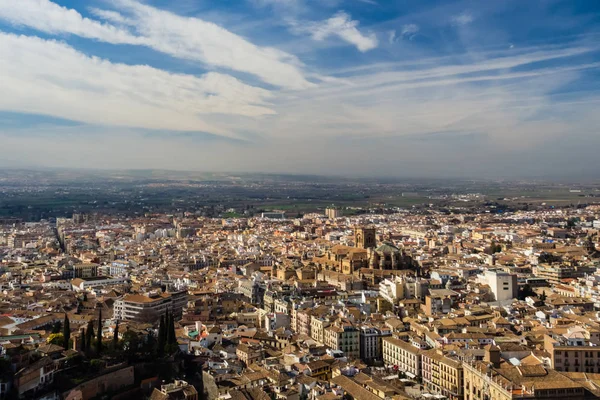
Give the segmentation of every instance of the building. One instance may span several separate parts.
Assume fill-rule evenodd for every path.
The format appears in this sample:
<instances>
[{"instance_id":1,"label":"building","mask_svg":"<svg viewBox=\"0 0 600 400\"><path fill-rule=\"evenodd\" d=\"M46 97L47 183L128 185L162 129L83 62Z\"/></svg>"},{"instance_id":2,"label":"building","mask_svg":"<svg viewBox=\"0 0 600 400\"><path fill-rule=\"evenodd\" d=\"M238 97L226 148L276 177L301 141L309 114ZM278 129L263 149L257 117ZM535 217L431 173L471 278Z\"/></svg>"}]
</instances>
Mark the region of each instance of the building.
<instances>
[{"instance_id":1,"label":"building","mask_svg":"<svg viewBox=\"0 0 600 400\"><path fill-rule=\"evenodd\" d=\"M99 264L90 263L88 264L77 264L72 267L74 272L74 278L85 278L96 277L98 274L98 270Z\"/></svg>"},{"instance_id":2,"label":"building","mask_svg":"<svg viewBox=\"0 0 600 400\"><path fill-rule=\"evenodd\" d=\"M385 279L379 282L379 295L386 300L392 304L395 305L399 302L397 301L405 298L404 290L405 288L404 282L400 277L396 277L392 279Z\"/></svg>"},{"instance_id":3,"label":"building","mask_svg":"<svg viewBox=\"0 0 600 400\"><path fill-rule=\"evenodd\" d=\"M19 371L15 374L14 383L19 398L25 397L26 395L35 393L50 385L54 382L54 375L58 369L58 364L49 357L44 357Z\"/></svg>"},{"instance_id":4,"label":"building","mask_svg":"<svg viewBox=\"0 0 600 400\"><path fill-rule=\"evenodd\" d=\"M587 336L587 332L579 330L569 330L565 333L560 335L544 335L544 348L550 355L552 368L560 372L600 373L600 346L591 342Z\"/></svg>"},{"instance_id":5,"label":"building","mask_svg":"<svg viewBox=\"0 0 600 400\"><path fill-rule=\"evenodd\" d=\"M420 377L422 373L421 368L421 356L423 351L409 343L394 337L384 337L382 341L383 356L384 364L397 370L402 372L411 378L415 378Z\"/></svg>"},{"instance_id":6,"label":"building","mask_svg":"<svg viewBox=\"0 0 600 400\"><path fill-rule=\"evenodd\" d=\"M518 290L517 275L495 270L489 270L479 276L480 283L488 285L496 301L505 301L515 299L518 295Z\"/></svg>"},{"instance_id":7,"label":"building","mask_svg":"<svg viewBox=\"0 0 600 400\"><path fill-rule=\"evenodd\" d=\"M359 248L364 249L374 248L376 244L376 232L375 228L370 227L368 228L362 227L360 228L355 228L354 235L354 239L355 247Z\"/></svg>"},{"instance_id":8,"label":"building","mask_svg":"<svg viewBox=\"0 0 600 400\"><path fill-rule=\"evenodd\" d=\"M236 349L236 355L240 361L244 362L247 366L263 359L264 357L264 351L261 345L256 344L252 344L240 343Z\"/></svg>"},{"instance_id":9,"label":"building","mask_svg":"<svg viewBox=\"0 0 600 400\"><path fill-rule=\"evenodd\" d=\"M324 344L330 348L344 352L344 355L350 359L358 359L360 356L360 344L359 331L353 324L346 320L342 320L338 319L330 326L324 329Z\"/></svg>"},{"instance_id":10,"label":"building","mask_svg":"<svg viewBox=\"0 0 600 400\"><path fill-rule=\"evenodd\" d=\"M168 311L172 313L177 318L181 317L183 308L187 303L187 292L162 293L148 293L143 295L137 294L128 294L115 301L114 306L114 318L116 319L150 323L155 323Z\"/></svg>"},{"instance_id":11,"label":"building","mask_svg":"<svg viewBox=\"0 0 600 400\"><path fill-rule=\"evenodd\" d=\"M508 400L517 399L582 400L586 398L586 390L583 386L557 371L545 368L541 365L524 365L516 366L506 362L490 362L489 356L487 360L464 364L464 400Z\"/></svg>"},{"instance_id":12,"label":"building","mask_svg":"<svg viewBox=\"0 0 600 400\"><path fill-rule=\"evenodd\" d=\"M424 385L431 391L437 394L440 394L451 400L456 400L463 399L463 370L462 363L458 360L445 356L441 350L435 349L422 351L422 373Z\"/></svg>"},{"instance_id":13,"label":"building","mask_svg":"<svg viewBox=\"0 0 600 400\"><path fill-rule=\"evenodd\" d=\"M104 276L102 277L78 278L71 280L71 285L75 291L82 291L96 289L100 289L106 286L109 286L125 284L129 282L129 279L125 277L118 277L114 278L109 276Z\"/></svg>"},{"instance_id":14,"label":"building","mask_svg":"<svg viewBox=\"0 0 600 400\"><path fill-rule=\"evenodd\" d=\"M311 315L310 326L310 334L311 338L320 343L325 343L325 328L329 326L331 322L327 318L320 316Z\"/></svg>"},{"instance_id":15,"label":"building","mask_svg":"<svg viewBox=\"0 0 600 400\"><path fill-rule=\"evenodd\" d=\"M325 215L330 219L334 219L338 218L342 216L341 210L335 207L327 207L325 211Z\"/></svg>"},{"instance_id":16,"label":"building","mask_svg":"<svg viewBox=\"0 0 600 400\"><path fill-rule=\"evenodd\" d=\"M272 211L274 212L265 212L261 213L261 218L276 219L285 219L285 212L278 212Z\"/></svg>"},{"instance_id":17,"label":"building","mask_svg":"<svg viewBox=\"0 0 600 400\"><path fill-rule=\"evenodd\" d=\"M360 358L365 361L376 361L382 359L382 340L384 337L391 336L391 329L387 327L383 328L379 327L366 326L362 326L360 330Z\"/></svg>"},{"instance_id":18,"label":"building","mask_svg":"<svg viewBox=\"0 0 600 400\"><path fill-rule=\"evenodd\" d=\"M375 250L371 250L369 256L369 267L373 269L388 270L395 270L400 269L403 265L403 256L402 251L391 243L386 242L378 246Z\"/></svg>"},{"instance_id":19,"label":"building","mask_svg":"<svg viewBox=\"0 0 600 400\"><path fill-rule=\"evenodd\" d=\"M150 397L150 400L169 400L173 399L182 400L198 400L199 398L198 393L195 387L182 380L175 380L174 382L166 385L162 385L160 389L155 388L153 392Z\"/></svg>"}]
</instances>

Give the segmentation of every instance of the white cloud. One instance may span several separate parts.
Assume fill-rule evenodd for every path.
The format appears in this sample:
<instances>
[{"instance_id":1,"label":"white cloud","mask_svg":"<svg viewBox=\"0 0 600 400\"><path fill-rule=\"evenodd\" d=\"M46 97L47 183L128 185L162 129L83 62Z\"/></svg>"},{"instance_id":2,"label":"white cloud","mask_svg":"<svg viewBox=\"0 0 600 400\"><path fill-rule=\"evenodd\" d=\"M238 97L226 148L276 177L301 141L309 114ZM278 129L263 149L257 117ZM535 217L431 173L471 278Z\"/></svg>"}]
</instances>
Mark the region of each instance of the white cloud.
<instances>
[{"instance_id":1,"label":"white cloud","mask_svg":"<svg viewBox=\"0 0 600 400\"><path fill-rule=\"evenodd\" d=\"M463 13L456 15L451 18L451 21L453 24L461 26L469 24L474 21L474 18L472 14L468 12L463 12Z\"/></svg>"},{"instance_id":2,"label":"white cloud","mask_svg":"<svg viewBox=\"0 0 600 400\"><path fill-rule=\"evenodd\" d=\"M114 23L118 20L132 26L129 30L82 17L77 11L60 6L48 0L0 0L0 18L16 25L23 25L52 34L66 33L116 44L129 44L144 45L174 57L202 62L208 65L251 74L272 85L292 89L304 89L314 86L305 77L298 60L292 55L270 47L257 46L245 39L213 23L197 18L184 17L131 0L115 0L115 4L123 13L107 12L103 10L95 10L95 14Z\"/></svg>"},{"instance_id":3,"label":"white cloud","mask_svg":"<svg viewBox=\"0 0 600 400\"><path fill-rule=\"evenodd\" d=\"M419 26L415 24L404 24L402 28L402 36L411 39L413 38L415 34L419 32Z\"/></svg>"},{"instance_id":4,"label":"white cloud","mask_svg":"<svg viewBox=\"0 0 600 400\"><path fill-rule=\"evenodd\" d=\"M112 23L119 25L133 26L134 22L130 19L125 17L118 12L109 10L105 10L97 8L90 8L91 13L92 13L99 18Z\"/></svg>"},{"instance_id":5,"label":"white cloud","mask_svg":"<svg viewBox=\"0 0 600 400\"><path fill-rule=\"evenodd\" d=\"M301 29L310 32L312 36L315 40L323 40L330 36L336 36L345 41L356 46L362 53L373 49L378 46L377 36L373 33L364 34L360 32L358 28L359 22L351 19L350 15L342 11L340 11L332 17L324 21L317 23L311 23Z\"/></svg>"},{"instance_id":6,"label":"white cloud","mask_svg":"<svg viewBox=\"0 0 600 400\"><path fill-rule=\"evenodd\" d=\"M47 0L0 0L0 18L12 24L19 26L27 26L51 34L59 34L68 33L87 38L99 40L115 44L143 44L144 40L131 34L125 30L84 17L75 10L66 8Z\"/></svg>"},{"instance_id":7,"label":"white cloud","mask_svg":"<svg viewBox=\"0 0 600 400\"><path fill-rule=\"evenodd\" d=\"M0 33L0 90L3 94L0 98L0 109L53 116L94 124L170 130L201 131L227 136L237 136L233 132L206 121L207 114L231 114L249 117L260 117L274 113L267 100L273 97L269 91L249 86L232 77L213 72L198 77L180 74L173 74L147 66L133 66L113 63L94 57L88 57L63 43L31 37Z\"/></svg>"}]
</instances>

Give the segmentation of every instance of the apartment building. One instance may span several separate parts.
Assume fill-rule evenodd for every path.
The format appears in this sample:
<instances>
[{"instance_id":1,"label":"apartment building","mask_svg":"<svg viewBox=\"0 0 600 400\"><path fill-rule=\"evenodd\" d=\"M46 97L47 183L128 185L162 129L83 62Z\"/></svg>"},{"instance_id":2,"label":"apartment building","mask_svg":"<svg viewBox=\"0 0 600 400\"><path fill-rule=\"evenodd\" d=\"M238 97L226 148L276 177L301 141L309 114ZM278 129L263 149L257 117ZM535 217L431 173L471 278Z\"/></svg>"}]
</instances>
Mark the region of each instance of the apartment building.
<instances>
[{"instance_id":1,"label":"apartment building","mask_svg":"<svg viewBox=\"0 0 600 400\"><path fill-rule=\"evenodd\" d=\"M551 361L551 365L556 371L569 372L600 373L600 347L590 341L585 332L576 330L569 331L561 335L544 335L544 348L550 355Z\"/></svg>"},{"instance_id":2,"label":"apartment building","mask_svg":"<svg viewBox=\"0 0 600 400\"><path fill-rule=\"evenodd\" d=\"M440 349L424 350L422 356L422 371L423 383L428 389L437 394L440 394L451 400L463 399L463 369L462 364L459 360L448 357Z\"/></svg>"},{"instance_id":3,"label":"apartment building","mask_svg":"<svg viewBox=\"0 0 600 400\"><path fill-rule=\"evenodd\" d=\"M338 320L324 330L324 344L330 348L344 352L344 355L350 359L358 359L360 356L360 345L359 330L351 322L344 320Z\"/></svg>"},{"instance_id":4,"label":"apartment building","mask_svg":"<svg viewBox=\"0 0 600 400\"><path fill-rule=\"evenodd\" d=\"M409 343L394 337L386 337L382 339L383 359L386 366L390 366L405 373L408 377L415 378L420 377L422 373L421 366L421 356L423 351Z\"/></svg>"},{"instance_id":5,"label":"apartment building","mask_svg":"<svg viewBox=\"0 0 600 400\"><path fill-rule=\"evenodd\" d=\"M312 339L316 340L317 342L325 344L325 328L329 326L330 322L328 318L320 316L311 315L310 330L310 334Z\"/></svg>"},{"instance_id":6,"label":"apartment building","mask_svg":"<svg viewBox=\"0 0 600 400\"><path fill-rule=\"evenodd\" d=\"M360 330L360 358L365 361L373 361L382 359L382 340L384 337L391 336L392 332L390 328L386 326L382 327L362 326Z\"/></svg>"},{"instance_id":7,"label":"apartment building","mask_svg":"<svg viewBox=\"0 0 600 400\"><path fill-rule=\"evenodd\" d=\"M115 319L154 323L160 319L160 316L169 311L177 318L181 317L183 308L187 302L187 292L181 291L182 292L164 293L132 294L128 294L115 301L114 308L114 315Z\"/></svg>"}]
</instances>

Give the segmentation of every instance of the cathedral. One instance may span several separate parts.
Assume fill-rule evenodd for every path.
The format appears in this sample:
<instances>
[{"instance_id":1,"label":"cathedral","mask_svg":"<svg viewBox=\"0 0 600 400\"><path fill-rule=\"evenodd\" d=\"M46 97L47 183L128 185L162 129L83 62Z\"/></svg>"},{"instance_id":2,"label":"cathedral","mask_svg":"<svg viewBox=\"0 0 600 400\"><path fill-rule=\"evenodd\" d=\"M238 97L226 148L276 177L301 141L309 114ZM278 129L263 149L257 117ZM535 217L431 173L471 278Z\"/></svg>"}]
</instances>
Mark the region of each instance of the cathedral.
<instances>
[{"instance_id":1,"label":"cathedral","mask_svg":"<svg viewBox=\"0 0 600 400\"><path fill-rule=\"evenodd\" d=\"M375 228L370 227L366 228L362 227L355 229L354 237L355 247L368 250L367 251L368 268L372 269L391 270L403 269L405 258L401 249L388 242L384 242L377 247L376 248L376 233Z\"/></svg>"}]
</instances>

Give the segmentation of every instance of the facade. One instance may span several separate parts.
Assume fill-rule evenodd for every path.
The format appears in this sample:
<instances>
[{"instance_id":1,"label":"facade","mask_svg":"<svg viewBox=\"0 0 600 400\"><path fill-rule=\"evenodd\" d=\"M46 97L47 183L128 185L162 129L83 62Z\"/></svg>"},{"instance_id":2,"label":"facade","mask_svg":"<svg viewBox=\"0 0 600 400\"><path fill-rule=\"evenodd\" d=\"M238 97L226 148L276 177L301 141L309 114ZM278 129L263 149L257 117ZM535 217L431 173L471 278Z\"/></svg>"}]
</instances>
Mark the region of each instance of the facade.
<instances>
[{"instance_id":1,"label":"facade","mask_svg":"<svg viewBox=\"0 0 600 400\"><path fill-rule=\"evenodd\" d=\"M236 351L236 355L240 361L244 362L247 365L249 365L264 358L264 352L262 346L254 344L246 344L242 343L237 346Z\"/></svg>"},{"instance_id":2,"label":"facade","mask_svg":"<svg viewBox=\"0 0 600 400\"><path fill-rule=\"evenodd\" d=\"M494 295L496 301L505 301L515 299L518 295L517 274L510 274L502 271L488 270L482 275L480 275L480 282L487 284Z\"/></svg>"},{"instance_id":3,"label":"facade","mask_svg":"<svg viewBox=\"0 0 600 400\"><path fill-rule=\"evenodd\" d=\"M335 207L327 207L325 211L325 215L330 219L334 219L338 218L342 216L341 210Z\"/></svg>"},{"instance_id":4,"label":"facade","mask_svg":"<svg viewBox=\"0 0 600 400\"><path fill-rule=\"evenodd\" d=\"M382 339L383 359L386 366L390 366L405 373L408 377L415 378L420 377L422 373L421 368L421 356L423 351L409 343L394 337L386 337Z\"/></svg>"},{"instance_id":5,"label":"facade","mask_svg":"<svg viewBox=\"0 0 600 400\"><path fill-rule=\"evenodd\" d=\"M168 311L180 317L183 309L187 302L187 292L175 292L173 293L168 293L141 295L128 294L115 301L114 306L114 315L115 319L153 323L159 320L161 315L165 314Z\"/></svg>"},{"instance_id":6,"label":"facade","mask_svg":"<svg viewBox=\"0 0 600 400\"><path fill-rule=\"evenodd\" d=\"M390 243L383 243L373 251L371 251L369 258L369 266L371 269L390 270L395 270L400 269L403 264L403 256L401 250L392 244Z\"/></svg>"},{"instance_id":7,"label":"facade","mask_svg":"<svg viewBox=\"0 0 600 400\"><path fill-rule=\"evenodd\" d=\"M476 362L472 364L464 363L464 400L507 400L518 399L581 400L586 399L586 391L583 386L558 372L551 369L547 369L540 365L532 366L515 366L505 363L501 366L491 366L486 362Z\"/></svg>"},{"instance_id":8,"label":"facade","mask_svg":"<svg viewBox=\"0 0 600 400\"><path fill-rule=\"evenodd\" d=\"M99 265L91 263L89 264L78 264L73 266L74 278L87 278L94 277L98 276L98 269Z\"/></svg>"},{"instance_id":9,"label":"facade","mask_svg":"<svg viewBox=\"0 0 600 400\"><path fill-rule=\"evenodd\" d=\"M581 332L568 332L562 335L544 336L544 348L550 355L551 361L551 365L556 371L569 372L596 373L600 373L600 346L593 343Z\"/></svg>"},{"instance_id":10,"label":"facade","mask_svg":"<svg viewBox=\"0 0 600 400\"><path fill-rule=\"evenodd\" d=\"M382 340L384 337L391 336L391 329L368 326L363 326L360 330L360 358L365 361L377 361L382 359Z\"/></svg>"},{"instance_id":11,"label":"facade","mask_svg":"<svg viewBox=\"0 0 600 400\"><path fill-rule=\"evenodd\" d=\"M360 356L360 345L359 330L354 325L347 321L338 320L324 330L324 344L332 349L344 352L344 355L350 359L358 359Z\"/></svg>"},{"instance_id":12,"label":"facade","mask_svg":"<svg viewBox=\"0 0 600 400\"><path fill-rule=\"evenodd\" d=\"M375 228L368 227L370 228L360 227L362 228L355 228L354 236L354 240L355 246L359 248L364 249L374 248L376 245L376 232Z\"/></svg>"},{"instance_id":13,"label":"facade","mask_svg":"<svg viewBox=\"0 0 600 400\"><path fill-rule=\"evenodd\" d=\"M311 314L310 332L311 338L320 343L325 344L325 330L330 324L329 319L322 317L318 317Z\"/></svg>"},{"instance_id":14,"label":"facade","mask_svg":"<svg viewBox=\"0 0 600 400\"><path fill-rule=\"evenodd\" d=\"M463 399L463 370L462 363L458 360L453 359L445 356L441 350L432 349L434 350L427 350L422 352L422 370L423 382L426 387L433 392L445 396L451 400L456 400Z\"/></svg>"},{"instance_id":15,"label":"facade","mask_svg":"<svg viewBox=\"0 0 600 400\"><path fill-rule=\"evenodd\" d=\"M405 286L403 280L399 277L392 279L385 279L379 282L379 295L386 300L392 304L397 304L399 299L400 300L405 298Z\"/></svg>"}]
</instances>

